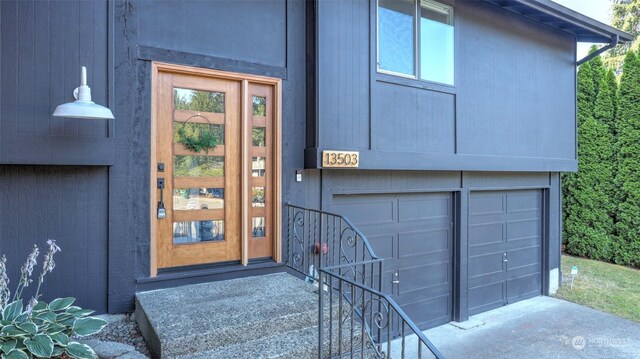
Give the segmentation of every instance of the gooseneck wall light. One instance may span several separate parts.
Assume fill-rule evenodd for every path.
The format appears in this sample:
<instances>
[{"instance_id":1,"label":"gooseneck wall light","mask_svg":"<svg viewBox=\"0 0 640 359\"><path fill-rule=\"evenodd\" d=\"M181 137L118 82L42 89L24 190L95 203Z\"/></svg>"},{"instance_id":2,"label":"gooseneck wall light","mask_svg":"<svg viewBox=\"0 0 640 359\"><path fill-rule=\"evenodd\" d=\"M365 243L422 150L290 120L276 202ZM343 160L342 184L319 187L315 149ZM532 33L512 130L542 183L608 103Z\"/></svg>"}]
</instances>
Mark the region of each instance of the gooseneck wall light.
<instances>
[{"instance_id":1,"label":"gooseneck wall light","mask_svg":"<svg viewBox=\"0 0 640 359\"><path fill-rule=\"evenodd\" d=\"M76 101L67 103L57 106L52 116L70 118L93 119L114 119L112 112L109 108L94 103L91 99L91 90L89 86L87 86L86 67L82 65L81 78L81 83L79 87L74 90L74 97Z\"/></svg>"}]
</instances>

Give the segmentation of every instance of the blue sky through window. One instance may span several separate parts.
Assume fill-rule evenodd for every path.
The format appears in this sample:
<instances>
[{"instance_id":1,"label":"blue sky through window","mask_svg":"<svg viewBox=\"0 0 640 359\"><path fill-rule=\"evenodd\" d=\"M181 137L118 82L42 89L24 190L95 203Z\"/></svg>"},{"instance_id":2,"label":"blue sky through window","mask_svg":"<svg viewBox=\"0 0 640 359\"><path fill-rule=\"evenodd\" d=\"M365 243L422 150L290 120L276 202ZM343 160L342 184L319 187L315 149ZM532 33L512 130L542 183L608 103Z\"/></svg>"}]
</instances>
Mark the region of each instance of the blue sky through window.
<instances>
[{"instance_id":1,"label":"blue sky through window","mask_svg":"<svg viewBox=\"0 0 640 359\"><path fill-rule=\"evenodd\" d=\"M386 70L409 75L414 75L414 25L413 16L388 9L380 6L378 15L379 19L379 56L378 60L380 69Z\"/></svg>"},{"instance_id":2,"label":"blue sky through window","mask_svg":"<svg viewBox=\"0 0 640 359\"><path fill-rule=\"evenodd\" d=\"M448 84L454 84L454 31L453 26L432 20L421 18L421 28L420 26L421 38L420 75L421 79Z\"/></svg>"}]
</instances>

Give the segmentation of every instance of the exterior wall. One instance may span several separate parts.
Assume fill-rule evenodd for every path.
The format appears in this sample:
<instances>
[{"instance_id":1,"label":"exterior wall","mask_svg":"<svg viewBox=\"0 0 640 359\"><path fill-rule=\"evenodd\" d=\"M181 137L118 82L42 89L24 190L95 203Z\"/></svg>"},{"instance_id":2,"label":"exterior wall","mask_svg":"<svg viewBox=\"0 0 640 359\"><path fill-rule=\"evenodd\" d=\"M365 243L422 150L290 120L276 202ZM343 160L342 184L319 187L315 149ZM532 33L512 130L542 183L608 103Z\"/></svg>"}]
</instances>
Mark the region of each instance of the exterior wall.
<instances>
[{"instance_id":1,"label":"exterior wall","mask_svg":"<svg viewBox=\"0 0 640 359\"><path fill-rule=\"evenodd\" d=\"M443 192L453 192L456 201L454 250L454 320L464 321L468 317L467 306L467 256L469 196L470 191L537 189L543 189L545 233L543 241L543 281L542 286L543 294L548 294L550 289L558 285L558 280L561 234L559 223L561 216L559 198L560 185L558 173L538 172L525 173L485 172L385 171L323 170L322 178L323 198L323 210L334 211L333 195L358 194L406 193ZM341 196L341 201L345 202L345 196Z\"/></svg>"},{"instance_id":2,"label":"exterior wall","mask_svg":"<svg viewBox=\"0 0 640 359\"><path fill-rule=\"evenodd\" d=\"M504 107L497 119L485 114L492 109L460 98L472 92L491 74L469 74L465 83L458 63L456 71L460 82L455 89L407 82L376 74L371 51L376 46L371 34L373 7L365 1L322 1L315 5L300 1L161 2L122 0L110 2L66 1L62 2L0 1L1 36L0 41L0 194L3 199L0 215L0 250L11 258L22 258L31 245L55 237L63 248L58 268L49 280L49 295L75 295L82 305L113 313L132 310L135 291L225 278L215 270L149 279L149 205L151 60L283 78L283 170L283 202L330 210L333 192L447 190L457 193L460 242L465 238L465 212L469 188L548 186L549 206L549 269L559 266L560 210L559 174L545 171L573 168L575 145L566 129L556 127L548 115L571 116L574 91L564 79L556 97L572 99L560 107L551 98L530 98L533 113ZM496 44L509 44L515 40L531 44L511 66L517 74L548 61L549 70L561 77L573 72L573 39L547 30L496 8L494 13L510 25L499 32L488 17L491 8L459 1L456 5L456 21L459 40L457 62L484 51L488 61L494 61L478 40L466 44L459 34L481 32L497 37ZM94 102L110 106L116 121L58 119L50 116L57 105L71 100L81 66L87 64ZM309 150L314 148L355 149L363 151L363 171L304 170L302 182L295 182L295 171L308 165ZM485 142L471 135L490 131L479 122L504 123L517 112L517 125L502 127L506 147L478 147ZM452 169L456 171L366 171L387 166L418 169ZM532 130L540 142L509 142ZM465 170L539 171L532 173L459 172ZM237 272L232 275L257 274L276 269L256 267L253 271ZM474 7L483 15L477 20L464 22ZM316 20L320 36L308 37L305 29L313 31ZM306 52L317 46L318 59L306 57ZM28 213L43 226L28 225ZM502 95L503 103L520 100ZM242 26L243 31L233 31L233 25ZM455 275L464 280L463 268ZM309 98L318 104L307 108ZM509 78L513 73L492 74ZM551 100L552 107L539 108ZM533 128L531 122L546 125ZM306 20L307 12L316 16ZM557 137L560 143L547 142Z\"/></svg>"},{"instance_id":3,"label":"exterior wall","mask_svg":"<svg viewBox=\"0 0 640 359\"><path fill-rule=\"evenodd\" d=\"M0 4L1 27L0 164L18 164L17 168L2 167L0 192L9 204L0 215L2 223L1 252L16 259L34 243L41 243L49 237L59 239L65 259L83 258L77 266L61 266L54 275L72 277L78 286L62 287L62 292L51 291L52 295L77 295L82 304L104 312L122 312L133 310L133 297L136 291L222 278L243 273L218 275L216 271L149 280L149 210L151 60L283 78L283 184L283 201L319 207L319 171L305 171L303 183L295 182L295 170L303 168L305 139L305 3L296 1L161 2L121 0L111 2L66 1L62 2L4 1ZM112 108L116 121L58 119L50 116L56 106L72 100L72 91L78 85L81 65L87 66L94 101ZM37 209L32 187L23 183L37 184L36 193L69 189L73 194L62 203L45 203L47 209ZM51 224L37 229L27 228L17 214L36 212L39 220ZM84 227L95 225L93 221L104 223L104 231L88 238ZM69 181L87 177L88 185L74 192ZM87 257L99 269L86 271L79 267ZM72 165L60 173L42 165ZM98 251L87 256L88 244ZM244 273L260 274L259 266ZM229 24L241 24L243 32ZM82 288L93 289L90 297ZM86 201L86 205L64 203ZM57 232L55 224L66 228ZM96 218L88 221L88 213ZM64 226L74 224L71 231ZM62 199L52 195L51 200Z\"/></svg>"},{"instance_id":4,"label":"exterior wall","mask_svg":"<svg viewBox=\"0 0 640 359\"><path fill-rule=\"evenodd\" d=\"M63 251L55 255L56 269L47 275L42 291L48 300L58 297L74 296L78 305L102 312L107 311L107 197L108 170L103 167L43 166L0 165L0 256L6 255L12 290L18 282L21 266L35 243L39 246L41 255L33 276L38 276L47 239L55 239ZM25 290L23 298L29 300L35 289L33 284Z\"/></svg>"},{"instance_id":5,"label":"exterior wall","mask_svg":"<svg viewBox=\"0 0 640 359\"><path fill-rule=\"evenodd\" d=\"M110 80L109 62L108 9L107 2L64 1L56 2L22 1L2 1L0 5L1 37L0 74L1 82L0 109L0 164L86 164L105 165L113 163L113 139L107 137L109 129L107 121L89 121L51 117L56 106L73 100L73 90L80 84L80 67L85 64L88 69L88 82L91 87L93 100L101 104L113 104L109 96Z\"/></svg>"},{"instance_id":6,"label":"exterior wall","mask_svg":"<svg viewBox=\"0 0 640 359\"><path fill-rule=\"evenodd\" d=\"M319 168L322 149L359 150L361 154L361 168L370 169L509 171L560 171L577 170L575 128L575 38L483 2L459 0L444 2L453 5L456 47L455 86L448 86L376 73L376 1L318 1L315 14L317 25L317 100L316 117L309 118L313 141L307 144L307 167Z\"/></svg>"}]
</instances>

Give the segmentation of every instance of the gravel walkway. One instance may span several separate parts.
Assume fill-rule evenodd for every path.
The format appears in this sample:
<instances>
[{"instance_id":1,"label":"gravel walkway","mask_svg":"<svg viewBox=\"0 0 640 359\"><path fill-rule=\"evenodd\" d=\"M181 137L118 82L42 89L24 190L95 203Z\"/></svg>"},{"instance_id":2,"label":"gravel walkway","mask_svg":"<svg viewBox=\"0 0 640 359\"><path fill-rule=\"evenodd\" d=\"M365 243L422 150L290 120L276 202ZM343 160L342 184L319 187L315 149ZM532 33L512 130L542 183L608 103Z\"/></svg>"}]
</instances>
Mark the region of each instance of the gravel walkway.
<instances>
[{"instance_id":1,"label":"gravel walkway","mask_svg":"<svg viewBox=\"0 0 640 359\"><path fill-rule=\"evenodd\" d=\"M133 346L136 350L149 358L152 358L150 352L139 330L138 326L133 317L133 314L122 314L118 315L101 315L99 317L108 321L109 323L105 329L104 329L98 334L81 338L84 340L96 339L101 341L122 343Z\"/></svg>"}]
</instances>

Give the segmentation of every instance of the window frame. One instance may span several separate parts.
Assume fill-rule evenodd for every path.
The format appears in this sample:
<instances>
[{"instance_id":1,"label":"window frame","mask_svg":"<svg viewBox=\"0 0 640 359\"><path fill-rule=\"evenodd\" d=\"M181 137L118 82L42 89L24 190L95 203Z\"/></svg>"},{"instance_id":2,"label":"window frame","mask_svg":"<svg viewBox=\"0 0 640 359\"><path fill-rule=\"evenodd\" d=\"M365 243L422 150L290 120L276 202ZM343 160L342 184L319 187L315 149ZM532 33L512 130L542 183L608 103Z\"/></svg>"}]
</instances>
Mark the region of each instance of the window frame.
<instances>
[{"instance_id":1,"label":"window frame","mask_svg":"<svg viewBox=\"0 0 640 359\"><path fill-rule=\"evenodd\" d=\"M456 54L456 43L455 18L454 9L452 5L447 4L433 0L412 0L414 4L414 37L413 48L414 52L413 59L414 63L412 75L384 69L380 67L380 54L379 33L380 29L379 22L379 16L380 0L376 0L374 12L375 14L375 45L376 73L381 74L398 77L411 80L435 84L448 87L454 87L456 82L456 73L455 68ZM434 11L440 11L444 10L449 12L447 16L449 21L448 25L452 26L454 30L453 47L454 45L453 54L453 82L451 84L420 78L421 68L420 60L421 58L421 37L420 24L422 3L425 3L425 7Z\"/></svg>"}]
</instances>

